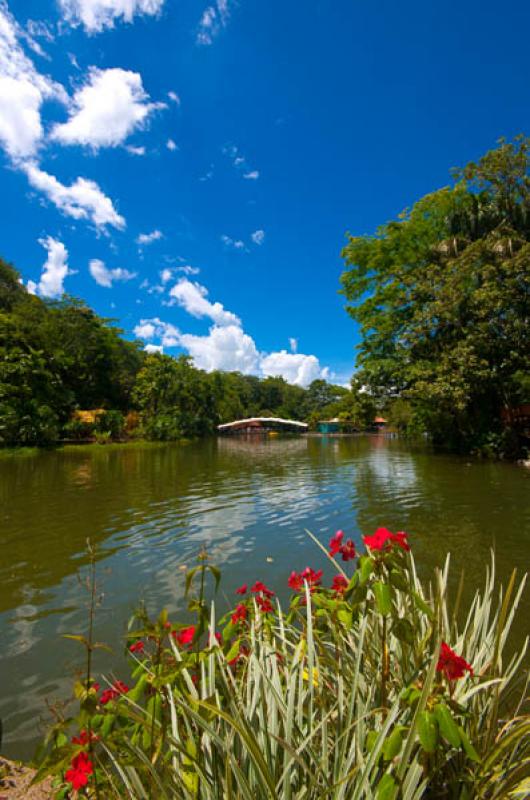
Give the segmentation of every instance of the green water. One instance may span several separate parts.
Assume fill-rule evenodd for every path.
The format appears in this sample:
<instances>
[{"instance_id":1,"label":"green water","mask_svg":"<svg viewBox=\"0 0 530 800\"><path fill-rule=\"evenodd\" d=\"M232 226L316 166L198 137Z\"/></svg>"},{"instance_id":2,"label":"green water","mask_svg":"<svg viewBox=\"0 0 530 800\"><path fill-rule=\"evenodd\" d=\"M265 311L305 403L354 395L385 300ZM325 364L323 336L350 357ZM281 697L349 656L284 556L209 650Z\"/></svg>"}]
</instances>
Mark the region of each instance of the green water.
<instances>
[{"instance_id":1,"label":"green water","mask_svg":"<svg viewBox=\"0 0 530 800\"><path fill-rule=\"evenodd\" d=\"M483 463L416 450L384 436L350 438L309 438L240 440L232 437L184 445L85 448L0 457L0 714L4 728L4 754L22 758L30 756L47 713L45 703L68 696L71 681L82 660L81 648L61 635L86 631L86 593L78 578L85 573L87 536L98 546L98 574L103 597L97 623L97 638L112 645L112 655L99 655L99 668L123 676L123 636L128 616L141 598L152 612L166 605L173 615L183 608L184 566L192 564L203 544L223 571L221 606L241 582L261 578L282 596L290 570L323 564L319 552L303 531L307 527L324 541L339 527L357 541L380 525L409 532L417 559L425 569L444 560L451 550L455 571L465 566L468 593L481 582L491 546L497 547L499 573L505 578L514 565L525 571L530 559L530 470L507 464ZM529 604L526 598L518 633L530 632Z\"/></svg>"}]
</instances>

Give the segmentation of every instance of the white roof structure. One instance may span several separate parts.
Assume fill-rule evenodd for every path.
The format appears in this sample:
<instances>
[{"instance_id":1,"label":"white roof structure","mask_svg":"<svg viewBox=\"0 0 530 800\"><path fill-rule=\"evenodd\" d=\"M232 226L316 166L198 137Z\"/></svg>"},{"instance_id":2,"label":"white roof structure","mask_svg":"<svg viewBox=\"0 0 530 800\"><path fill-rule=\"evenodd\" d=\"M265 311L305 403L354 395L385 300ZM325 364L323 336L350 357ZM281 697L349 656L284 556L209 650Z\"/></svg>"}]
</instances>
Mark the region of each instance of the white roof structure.
<instances>
[{"instance_id":1,"label":"white roof structure","mask_svg":"<svg viewBox=\"0 0 530 800\"><path fill-rule=\"evenodd\" d=\"M257 422L260 423L276 423L299 427L300 429L305 430L308 428L308 424L293 420L288 420L280 418L268 417L254 417L252 418L237 420L230 423L221 424L217 426L218 430L228 429L232 427L236 427Z\"/></svg>"}]
</instances>

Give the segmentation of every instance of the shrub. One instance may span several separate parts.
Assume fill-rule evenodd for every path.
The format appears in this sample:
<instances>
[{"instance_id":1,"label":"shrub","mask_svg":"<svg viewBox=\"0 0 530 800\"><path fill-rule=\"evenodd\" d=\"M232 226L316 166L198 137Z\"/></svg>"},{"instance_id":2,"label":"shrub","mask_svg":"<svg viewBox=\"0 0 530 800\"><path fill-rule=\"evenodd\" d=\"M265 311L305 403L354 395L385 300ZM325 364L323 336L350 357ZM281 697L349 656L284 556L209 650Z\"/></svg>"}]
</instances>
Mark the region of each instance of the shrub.
<instances>
[{"instance_id":1,"label":"shrub","mask_svg":"<svg viewBox=\"0 0 530 800\"><path fill-rule=\"evenodd\" d=\"M80 441L94 438L96 427L96 421L89 421L76 417L74 417L65 424L63 428L63 438Z\"/></svg>"},{"instance_id":2,"label":"shrub","mask_svg":"<svg viewBox=\"0 0 530 800\"><path fill-rule=\"evenodd\" d=\"M116 440L121 438L123 435L125 427L125 420L123 414L117 410L105 410L98 416L96 426L96 434L105 435L106 439Z\"/></svg>"},{"instance_id":3,"label":"shrub","mask_svg":"<svg viewBox=\"0 0 530 800\"><path fill-rule=\"evenodd\" d=\"M524 586L512 575L505 590L497 587L493 562L466 612L448 597L449 558L427 586L419 580L406 535L381 529L365 539L366 551L357 559L354 544L339 531L330 542L328 555L337 571L330 588L322 586L322 570L293 571L287 580L293 594L285 611L262 581L238 588L236 607L216 622L215 604L206 605L204 587L208 573L219 583L219 573L203 555L185 579L190 611L197 615L195 624L172 623L164 610L154 622L140 611L130 626L127 642L131 665L130 687L118 679L108 679L102 692L91 673L92 640L77 636L88 652L87 674L74 690L81 707L76 721L58 721L48 736L39 775L55 774L58 798L70 797L76 787L86 797L112 798L299 799L489 798L526 796L530 750L530 716L524 708L527 684L522 668L527 646L508 657L506 644ZM356 567L349 575L345 568L356 559Z\"/></svg>"}]
</instances>

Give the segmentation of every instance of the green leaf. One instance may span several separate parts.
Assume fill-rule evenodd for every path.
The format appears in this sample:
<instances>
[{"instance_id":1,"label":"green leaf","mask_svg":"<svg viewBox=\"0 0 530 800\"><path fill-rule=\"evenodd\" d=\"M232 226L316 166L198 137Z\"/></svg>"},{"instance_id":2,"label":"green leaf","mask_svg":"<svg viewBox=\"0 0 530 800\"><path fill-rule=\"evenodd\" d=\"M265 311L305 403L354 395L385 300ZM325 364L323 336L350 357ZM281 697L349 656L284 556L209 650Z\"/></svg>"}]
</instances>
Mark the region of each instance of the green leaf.
<instances>
[{"instance_id":1,"label":"green leaf","mask_svg":"<svg viewBox=\"0 0 530 800\"><path fill-rule=\"evenodd\" d=\"M391 587L387 584L379 581L372 584L378 611L383 615L388 615L392 608L392 596Z\"/></svg>"},{"instance_id":2,"label":"green leaf","mask_svg":"<svg viewBox=\"0 0 530 800\"><path fill-rule=\"evenodd\" d=\"M430 606L429 606L417 592L413 592L412 595L417 606L422 612L426 614L430 621L434 621L434 613Z\"/></svg>"},{"instance_id":3,"label":"green leaf","mask_svg":"<svg viewBox=\"0 0 530 800\"><path fill-rule=\"evenodd\" d=\"M462 742L458 728L447 705L442 703L436 705L434 711L439 727L441 735L455 748L459 748Z\"/></svg>"},{"instance_id":4,"label":"green leaf","mask_svg":"<svg viewBox=\"0 0 530 800\"><path fill-rule=\"evenodd\" d=\"M88 640L85 636L80 635L62 634L62 638L66 638L71 640L76 641L82 644L86 647L89 648L90 646Z\"/></svg>"},{"instance_id":5,"label":"green leaf","mask_svg":"<svg viewBox=\"0 0 530 800\"><path fill-rule=\"evenodd\" d=\"M393 776L389 773L385 773L379 782L377 788L377 800L392 800L396 797L398 786Z\"/></svg>"},{"instance_id":6,"label":"green leaf","mask_svg":"<svg viewBox=\"0 0 530 800\"><path fill-rule=\"evenodd\" d=\"M220 570L216 567L212 565L207 565L207 567L213 576L215 580L215 591L217 591L218 590L221 578L221 574Z\"/></svg>"},{"instance_id":7,"label":"green leaf","mask_svg":"<svg viewBox=\"0 0 530 800\"><path fill-rule=\"evenodd\" d=\"M430 753L435 752L438 742L438 727L436 718L431 712L424 710L419 713L417 721L417 730L420 742L425 752Z\"/></svg>"},{"instance_id":8,"label":"green leaf","mask_svg":"<svg viewBox=\"0 0 530 800\"><path fill-rule=\"evenodd\" d=\"M185 581L185 596L187 597L189 593L193 579L195 575L200 567L198 566L187 571Z\"/></svg>"},{"instance_id":9,"label":"green leaf","mask_svg":"<svg viewBox=\"0 0 530 800\"><path fill-rule=\"evenodd\" d=\"M473 746L470 741L463 727L458 725L458 730L462 744L467 756L473 761L480 764L481 759Z\"/></svg>"},{"instance_id":10,"label":"green leaf","mask_svg":"<svg viewBox=\"0 0 530 800\"><path fill-rule=\"evenodd\" d=\"M402 747L403 740L403 736L401 728L398 725L387 738L383 746L383 755L386 760L390 761L398 755Z\"/></svg>"},{"instance_id":11,"label":"green leaf","mask_svg":"<svg viewBox=\"0 0 530 800\"><path fill-rule=\"evenodd\" d=\"M361 584L366 583L373 571L375 563L373 558L369 556L363 556L359 559L360 575L360 580Z\"/></svg>"},{"instance_id":12,"label":"green leaf","mask_svg":"<svg viewBox=\"0 0 530 800\"><path fill-rule=\"evenodd\" d=\"M392 632L395 637L406 644L413 645L415 640L415 634L414 629L410 621L404 618L399 618L392 624Z\"/></svg>"},{"instance_id":13,"label":"green leaf","mask_svg":"<svg viewBox=\"0 0 530 800\"><path fill-rule=\"evenodd\" d=\"M401 570L397 569L392 569L389 576L390 582L394 587L403 591L408 592L410 588L409 583L406 578L404 574Z\"/></svg>"},{"instance_id":14,"label":"green leaf","mask_svg":"<svg viewBox=\"0 0 530 800\"><path fill-rule=\"evenodd\" d=\"M228 662L231 661L239 655L240 649L240 644L241 640L237 639L232 645L230 649L226 655L226 659Z\"/></svg>"}]
</instances>

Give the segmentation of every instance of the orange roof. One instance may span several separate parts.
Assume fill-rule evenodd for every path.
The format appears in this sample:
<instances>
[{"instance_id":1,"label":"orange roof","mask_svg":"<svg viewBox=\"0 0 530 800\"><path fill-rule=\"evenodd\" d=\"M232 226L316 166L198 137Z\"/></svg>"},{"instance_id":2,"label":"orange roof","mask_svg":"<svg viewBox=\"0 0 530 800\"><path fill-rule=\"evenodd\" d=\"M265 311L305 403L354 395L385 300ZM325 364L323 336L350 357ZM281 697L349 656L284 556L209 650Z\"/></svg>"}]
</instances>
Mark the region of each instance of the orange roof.
<instances>
[{"instance_id":1,"label":"orange roof","mask_svg":"<svg viewBox=\"0 0 530 800\"><path fill-rule=\"evenodd\" d=\"M387 420L382 417L378 416L377 415L374 419L374 423L382 423L386 424Z\"/></svg>"}]
</instances>

